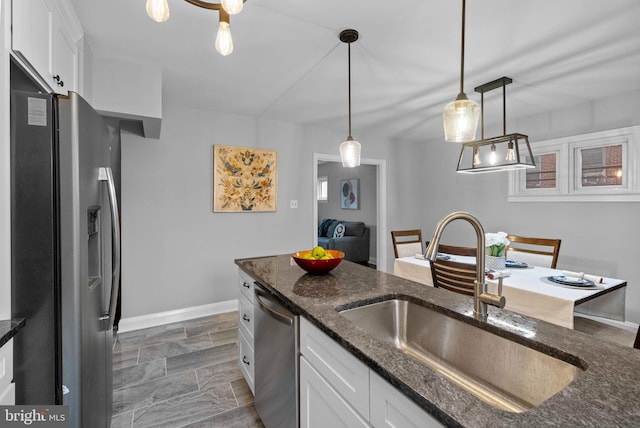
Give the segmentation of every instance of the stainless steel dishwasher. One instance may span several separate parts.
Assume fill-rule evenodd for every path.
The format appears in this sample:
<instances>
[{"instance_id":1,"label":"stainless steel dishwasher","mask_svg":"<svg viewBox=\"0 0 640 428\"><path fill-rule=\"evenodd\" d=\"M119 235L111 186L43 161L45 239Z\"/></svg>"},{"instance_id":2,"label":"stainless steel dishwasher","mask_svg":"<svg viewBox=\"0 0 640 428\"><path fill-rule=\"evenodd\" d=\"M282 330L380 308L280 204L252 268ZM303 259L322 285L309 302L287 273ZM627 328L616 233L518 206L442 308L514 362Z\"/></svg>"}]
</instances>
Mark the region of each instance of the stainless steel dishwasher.
<instances>
[{"instance_id":1,"label":"stainless steel dishwasher","mask_svg":"<svg viewBox=\"0 0 640 428\"><path fill-rule=\"evenodd\" d=\"M255 408L266 428L294 428L299 426L298 386L299 382L298 354L299 350L299 317L288 310L272 295L256 282L254 291L257 304L254 316L255 364Z\"/></svg>"}]
</instances>

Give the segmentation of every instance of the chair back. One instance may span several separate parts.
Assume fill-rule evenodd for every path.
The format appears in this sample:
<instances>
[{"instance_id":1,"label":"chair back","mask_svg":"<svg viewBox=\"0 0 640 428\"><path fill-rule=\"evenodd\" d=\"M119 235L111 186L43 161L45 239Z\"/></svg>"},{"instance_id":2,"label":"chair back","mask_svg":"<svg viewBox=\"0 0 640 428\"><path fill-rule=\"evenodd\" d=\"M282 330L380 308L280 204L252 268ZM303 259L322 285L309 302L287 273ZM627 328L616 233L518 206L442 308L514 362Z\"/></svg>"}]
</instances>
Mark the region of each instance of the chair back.
<instances>
[{"instance_id":1,"label":"chair back","mask_svg":"<svg viewBox=\"0 0 640 428\"><path fill-rule=\"evenodd\" d=\"M434 287L442 288L462 294L472 296L474 295L474 286L476 278L476 265L469 264L451 261L440 260L430 261L432 278Z\"/></svg>"},{"instance_id":2,"label":"chair back","mask_svg":"<svg viewBox=\"0 0 640 428\"><path fill-rule=\"evenodd\" d=\"M507 258L510 259L524 262L531 265L554 268L556 268L561 241L560 239L537 238L525 237L514 235L507 235L507 238L510 242L505 253Z\"/></svg>"},{"instance_id":3,"label":"chair back","mask_svg":"<svg viewBox=\"0 0 640 428\"><path fill-rule=\"evenodd\" d=\"M421 229L414 229L410 230L401 230L391 231L392 240L395 258L414 256L416 254L423 254L424 252L422 245L422 236Z\"/></svg>"},{"instance_id":4,"label":"chair back","mask_svg":"<svg viewBox=\"0 0 640 428\"><path fill-rule=\"evenodd\" d=\"M439 244L438 249L438 253L448 254L455 255L476 257L477 250L475 247L453 246L454 245ZM428 247L430 241L426 241L425 245Z\"/></svg>"}]
</instances>

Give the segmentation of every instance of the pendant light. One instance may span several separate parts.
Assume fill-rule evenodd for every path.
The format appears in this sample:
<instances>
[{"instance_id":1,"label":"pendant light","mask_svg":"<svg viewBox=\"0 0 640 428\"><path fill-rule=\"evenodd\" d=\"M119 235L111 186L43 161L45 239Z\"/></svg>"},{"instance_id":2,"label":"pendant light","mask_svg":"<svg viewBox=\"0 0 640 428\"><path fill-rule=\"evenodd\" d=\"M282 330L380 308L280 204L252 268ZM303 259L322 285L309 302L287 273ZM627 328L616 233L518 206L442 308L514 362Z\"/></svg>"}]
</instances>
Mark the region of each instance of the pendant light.
<instances>
[{"instance_id":1,"label":"pendant light","mask_svg":"<svg viewBox=\"0 0 640 428\"><path fill-rule=\"evenodd\" d=\"M480 107L475 101L469 100L464 91L464 57L465 35L465 15L466 1L462 0L461 66L460 77L460 91L456 99L447 105L443 114L443 119L445 136L445 140L449 142L467 142L475 139L478 122Z\"/></svg>"},{"instance_id":2,"label":"pendant light","mask_svg":"<svg viewBox=\"0 0 640 428\"><path fill-rule=\"evenodd\" d=\"M361 144L357 141L353 140L351 133L351 71L350 48L350 44L358 40L359 34L355 29L346 29L341 32L339 36L340 41L348 44L348 137L339 147L340 155L343 167L356 167L360 165L360 160Z\"/></svg>"}]
</instances>

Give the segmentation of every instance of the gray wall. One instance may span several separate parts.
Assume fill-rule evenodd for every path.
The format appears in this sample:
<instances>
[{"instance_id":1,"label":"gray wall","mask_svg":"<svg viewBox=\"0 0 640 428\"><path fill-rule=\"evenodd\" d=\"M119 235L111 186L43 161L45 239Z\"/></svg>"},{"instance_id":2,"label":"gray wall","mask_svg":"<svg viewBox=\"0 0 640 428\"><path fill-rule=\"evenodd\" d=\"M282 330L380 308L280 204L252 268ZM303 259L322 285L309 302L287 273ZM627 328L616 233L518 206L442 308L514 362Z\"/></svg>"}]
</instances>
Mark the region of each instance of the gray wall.
<instances>
[{"instance_id":1,"label":"gray wall","mask_svg":"<svg viewBox=\"0 0 640 428\"><path fill-rule=\"evenodd\" d=\"M317 228L313 221L312 197L315 180L311 172L314 152L336 155L345 135L340 132L187 108L164 102L161 140L150 140L125 132L122 139L123 219L123 318L235 299L236 258L291 252L311 247ZM507 203L507 174L501 173L467 176L454 173L460 146L443 142L438 128L433 140L419 143L397 142L358 131L363 157L387 160L387 230L421 227L428 240L438 220L451 211L464 210L475 214L482 222L486 230L538 236L559 237L563 240L558 267L627 279L627 319L636 323L640 321L640 286L635 278L640 277L640 249L635 241L639 231L640 203ZM277 150L279 155L278 211L274 213L212 213L212 147L215 143ZM510 125L508 131L527 133L532 143L544 139L639 124L638 92L616 98L582 104L576 108L544 115ZM453 243L467 244L473 235L469 226L453 223L444 237ZM389 242L386 249L387 265L379 267L389 273L393 268L393 253ZM291 198L300 201L298 210L288 208Z\"/></svg>"},{"instance_id":2,"label":"gray wall","mask_svg":"<svg viewBox=\"0 0 640 428\"><path fill-rule=\"evenodd\" d=\"M376 177L377 167L373 165L361 165L355 168L345 168L338 162L326 162L318 165L318 177L328 176L328 202L318 202L318 223L327 218L349 221L363 221L370 229L370 260L376 261L377 256L376 252L377 240L377 194ZM340 184L341 180L359 178L359 210L340 208L340 197L341 191Z\"/></svg>"},{"instance_id":3,"label":"gray wall","mask_svg":"<svg viewBox=\"0 0 640 428\"><path fill-rule=\"evenodd\" d=\"M640 322L640 264L640 247L636 241L640 235L640 203L566 202L544 203L507 202L507 173L468 175L454 173L460 146L433 140L423 146L423 159L440 159L422 170L422 230L431 234L439 219L451 211L466 210L478 217L487 232L503 231L519 235L558 238L562 239L558 268L588 272L627 280L626 305L627 320L636 323ZM640 124L640 93L636 92L613 98L580 104L571 108L534 117L510 125L508 131L528 134L532 145L541 140ZM445 231L445 242L464 244L474 242L472 229L462 221ZM484 134L488 136L501 135L500 130ZM640 174L636 168L632 173Z\"/></svg>"},{"instance_id":4,"label":"gray wall","mask_svg":"<svg viewBox=\"0 0 640 428\"><path fill-rule=\"evenodd\" d=\"M122 269L122 317L127 318L235 299L237 295L235 258L249 257L292 252L312 247L318 226L313 223L313 187L316 181L312 173L313 152L337 155L339 145L344 139L343 132L331 131L183 107L166 102L163 108L162 136L159 140L147 139L123 130L122 143ZM264 148L278 151L278 210L272 213L212 213L212 156L214 144ZM392 141L379 137L367 137L359 132L363 148L363 157L393 161L405 149L395 150ZM288 208L291 199L299 200L299 209ZM389 206L397 206L396 197L389 196ZM387 174L395 176L394 165L389 165ZM394 188L397 184L390 178L389 187Z\"/></svg>"}]
</instances>

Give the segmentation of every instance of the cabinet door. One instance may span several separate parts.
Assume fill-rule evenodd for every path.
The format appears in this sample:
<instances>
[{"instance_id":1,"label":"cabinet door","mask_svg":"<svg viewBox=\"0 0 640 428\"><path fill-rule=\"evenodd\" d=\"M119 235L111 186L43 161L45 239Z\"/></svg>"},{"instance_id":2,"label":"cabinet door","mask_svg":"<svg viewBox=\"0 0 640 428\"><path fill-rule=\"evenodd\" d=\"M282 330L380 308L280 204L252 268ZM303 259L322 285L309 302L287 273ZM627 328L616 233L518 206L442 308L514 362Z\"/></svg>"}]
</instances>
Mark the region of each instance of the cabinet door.
<instances>
[{"instance_id":1,"label":"cabinet door","mask_svg":"<svg viewBox=\"0 0 640 428\"><path fill-rule=\"evenodd\" d=\"M13 339L10 339L4 346L0 347L0 405L13 405L15 402L15 385L12 381L13 377Z\"/></svg>"},{"instance_id":2,"label":"cabinet door","mask_svg":"<svg viewBox=\"0 0 640 428\"><path fill-rule=\"evenodd\" d=\"M53 22L53 13L49 6L45 0L13 0L12 5L12 49L23 57L34 69L41 77L49 83L51 75L51 37Z\"/></svg>"},{"instance_id":3,"label":"cabinet door","mask_svg":"<svg viewBox=\"0 0 640 428\"><path fill-rule=\"evenodd\" d=\"M254 367L254 353L253 344L250 343L240 330L238 334L239 358L239 365L246 381L252 393L255 394L255 385L254 376L255 372Z\"/></svg>"},{"instance_id":4,"label":"cabinet door","mask_svg":"<svg viewBox=\"0 0 640 428\"><path fill-rule=\"evenodd\" d=\"M369 368L362 362L343 348L327 335L304 318L300 319L300 352L327 381L361 414L368 418L369 412Z\"/></svg>"},{"instance_id":5,"label":"cabinet door","mask_svg":"<svg viewBox=\"0 0 640 428\"><path fill-rule=\"evenodd\" d=\"M370 421L373 426L377 428L389 427L390 428L400 427L405 428L423 428L442 427L443 425L432 416L397 390L390 384L376 373L371 370L370 377L370 384L371 388L370 393L371 400L370 407Z\"/></svg>"},{"instance_id":6,"label":"cabinet door","mask_svg":"<svg viewBox=\"0 0 640 428\"><path fill-rule=\"evenodd\" d=\"M300 361L300 428L307 428L339 428L370 427L365 419L354 410L336 390L332 388L326 380L301 356Z\"/></svg>"},{"instance_id":7,"label":"cabinet door","mask_svg":"<svg viewBox=\"0 0 640 428\"><path fill-rule=\"evenodd\" d=\"M54 15L54 23L52 35L52 64L50 76L43 76L49 83L52 88L59 94L67 94L68 91L77 91L77 49L71 38L60 23L55 26L55 22L58 21Z\"/></svg>"}]
</instances>

